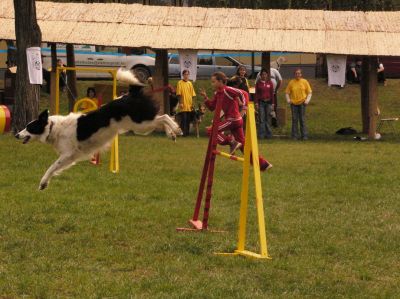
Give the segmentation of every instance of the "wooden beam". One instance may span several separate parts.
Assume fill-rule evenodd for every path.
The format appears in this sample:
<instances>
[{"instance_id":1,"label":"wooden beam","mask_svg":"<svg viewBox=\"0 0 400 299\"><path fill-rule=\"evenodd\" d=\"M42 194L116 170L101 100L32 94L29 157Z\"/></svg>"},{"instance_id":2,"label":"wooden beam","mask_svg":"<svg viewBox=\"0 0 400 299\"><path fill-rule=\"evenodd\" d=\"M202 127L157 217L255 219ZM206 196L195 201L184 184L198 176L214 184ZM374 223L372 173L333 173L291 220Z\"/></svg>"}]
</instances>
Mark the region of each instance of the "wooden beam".
<instances>
[{"instance_id":1,"label":"wooden beam","mask_svg":"<svg viewBox=\"0 0 400 299\"><path fill-rule=\"evenodd\" d=\"M255 78L256 78L255 69L255 53L253 52L251 52L251 61L252 73L252 77Z\"/></svg>"},{"instance_id":2,"label":"wooden beam","mask_svg":"<svg viewBox=\"0 0 400 299\"><path fill-rule=\"evenodd\" d=\"M369 59L370 60L369 67L369 105L368 109L369 113L369 128L368 133L370 140L375 139L376 132L377 126L378 113L377 90L377 70L378 62L376 56L370 56Z\"/></svg>"},{"instance_id":3,"label":"wooden beam","mask_svg":"<svg viewBox=\"0 0 400 299\"><path fill-rule=\"evenodd\" d=\"M261 67L267 70L267 71L270 76L270 52L262 52L261 63Z\"/></svg>"},{"instance_id":4,"label":"wooden beam","mask_svg":"<svg viewBox=\"0 0 400 299\"><path fill-rule=\"evenodd\" d=\"M363 58L362 70L361 91L361 108L363 128L363 133L367 133L370 139L374 139L376 133L378 113L377 92L377 57L373 56L367 56Z\"/></svg>"},{"instance_id":5,"label":"wooden beam","mask_svg":"<svg viewBox=\"0 0 400 299\"><path fill-rule=\"evenodd\" d=\"M154 89L158 89L164 87L168 85L168 50L155 50L156 55L155 66L155 70L153 78L153 83ZM169 99L169 93L167 89L163 91L154 93L154 97L158 102L160 106L160 112L169 114L170 110Z\"/></svg>"},{"instance_id":6,"label":"wooden beam","mask_svg":"<svg viewBox=\"0 0 400 299\"><path fill-rule=\"evenodd\" d=\"M369 86L368 88L369 80L369 60L368 56L364 56L362 62L362 71L361 88L361 108L362 128L362 132L367 135L369 128L369 115L368 111L369 103Z\"/></svg>"},{"instance_id":7,"label":"wooden beam","mask_svg":"<svg viewBox=\"0 0 400 299\"><path fill-rule=\"evenodd\" d=\"M56 88L56 74L57 60L56 43L53 43L50 45L51 49L51 63L50 84L50 114L55 114L56 112L56 102L55 98Z\"/></svg>"},{"instance_id":8,"label":"wooden beam","mask_svg":"<svg viewBox=\"0 0 400 299\"><path fill-rule=\"evenodd\" d=\"M76 71L74 70L68 70L66 76L67 74L67 93L69 101L69 111L72 112L77 96L77 84ZM67 66L70 67L75 67L75 63L74 46L71 44L67 44L66 46L67 62Z\"/></svg>"}]
</instances>

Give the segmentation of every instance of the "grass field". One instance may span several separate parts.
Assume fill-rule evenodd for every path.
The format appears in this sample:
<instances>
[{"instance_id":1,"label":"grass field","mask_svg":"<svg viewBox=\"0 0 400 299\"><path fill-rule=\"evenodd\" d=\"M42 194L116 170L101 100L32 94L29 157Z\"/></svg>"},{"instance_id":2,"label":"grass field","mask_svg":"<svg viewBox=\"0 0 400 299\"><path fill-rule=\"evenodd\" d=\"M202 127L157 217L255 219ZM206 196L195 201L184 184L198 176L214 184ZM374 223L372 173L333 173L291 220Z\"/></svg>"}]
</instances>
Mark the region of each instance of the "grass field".
<instances>
[{"instance_id":1,"label":"grass field","mask_svg":"<svg viewBox=\"0 0 400 299\"><path fill-rule=\"evenodd\" d=\"M216 173L210 219L210 227L224 229L228 233L177 233L174 228L185 225L192 214L207 143L207 138L181 138L175 143L158 134L148 137L120 136L121 173L113 174L108 171L108 155L104 154L102 164L97 168L83 161L52 180L47 190L40 193L37 189L41 176L57 156L48 145L38 143L23 145L8 135L0 137L1 176L0 181L0 298L312 298L399 298L400 264L399 258L400 232L399 137L388 130L382 131L383 139L378 142L356 142L351 139L335 136L334 132L341 127L350 126L360 129L359 100L359 87L352 86L341 89L327 88L323 80L312 80L314 95L308 113L311 140L300 143L283 137L260 142L260 150L275 166L268 174L262 174L268 245L272 260L256 260L237 257L216 256L212 252L231 251L236 248L241 172L239 165L230 161L217 159ZM380 105L383 116L398 116L400 112L400 81L390 79L388 87L379 87ZM258 239L254 205L251 200L248 241L249 250L258 251ZM289 125L275 133L287 134ZM83 82L82 89L91 82Z\"/></svg>"}]
</instances>

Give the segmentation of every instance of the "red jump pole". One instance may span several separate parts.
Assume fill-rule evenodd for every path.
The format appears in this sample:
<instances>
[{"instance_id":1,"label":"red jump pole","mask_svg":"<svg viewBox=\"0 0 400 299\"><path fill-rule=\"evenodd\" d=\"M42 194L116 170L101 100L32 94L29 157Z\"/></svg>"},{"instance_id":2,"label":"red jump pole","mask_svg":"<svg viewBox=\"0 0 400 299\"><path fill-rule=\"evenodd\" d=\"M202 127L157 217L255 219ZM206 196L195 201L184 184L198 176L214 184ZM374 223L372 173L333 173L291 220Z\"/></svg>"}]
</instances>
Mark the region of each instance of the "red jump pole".
<instances>
[{"instance_id":1,"label":"red jump pole","mask_svg":"<svg viewBox=\"0 0 400 299\"><path fill-rule=\"evenodd\" d=\"M217 140L218 128L220 121L220 113L222 108L222 104L218 100L214 115L211 136L210 136L206 155L201 179L196 201L193 217L189 222L193 227L197 230L207 229L208 225L208 218L209 214L212 191L214 169L215 159L216 156L214 152L217 146ZM207 179L207 187L205 203L203 217L203 222L198 220L203 196L206 179Z\"/></svg>"}]
</instances>

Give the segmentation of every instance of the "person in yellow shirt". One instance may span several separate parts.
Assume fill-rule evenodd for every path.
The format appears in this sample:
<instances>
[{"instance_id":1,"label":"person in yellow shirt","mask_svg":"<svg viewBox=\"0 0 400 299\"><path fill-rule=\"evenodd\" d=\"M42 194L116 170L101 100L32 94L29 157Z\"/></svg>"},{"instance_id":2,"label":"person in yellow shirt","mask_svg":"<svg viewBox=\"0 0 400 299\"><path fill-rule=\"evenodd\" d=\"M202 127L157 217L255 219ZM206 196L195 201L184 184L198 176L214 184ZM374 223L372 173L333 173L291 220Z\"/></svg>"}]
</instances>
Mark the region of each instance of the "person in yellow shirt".
<instances>
[{"instance_id":1,"label":"person in yellow shirt","mask_svg":"<svg viewBox=\"0 0 400 299\"><path fill-rule=\"evenodd\" d=\"M308 140L308 134L306 124L305 111L306 113L306 107L309 103L311 99L312 94L312 90L310 85L307 80L302 78L302 72L300 68L295 71L295 78L290 81L285 91L286 95L286 99L288 103L291 107L292 117L292 124L291 137L294 139L299 139L298 128L298 122L300 125L300 132L302 140Z\"/></svg>"},{"instance_id":2,"label":"person in yellow shirt","mask_svg":"<svg viewBox=\"0 0 400 299\"><path fill-rule=\"evenodd\" d=\"M193 99L196 95L191 81L189 81L189 74L190 76L189 70L183 70L182 75L183 79L178 82L176 90L176 94L179 100L179 108L181 115L181 121L180 126L183 132L183 136L189 136L190 123L191 119L190 119L193 108Z\"/></svg>"},{"instance_id":3,"label":"person in yellow shirt","mask_svg":"<svg viewBox=\"0 0 400 299\"><path fill-rule=\"evenodd\" d=\"M98 108L99 104L98 99L96 97L96 92L94 88L93 87L89 87L88 89L87 87L87 94L85 98L83 99L89 99L95 102ZM89 108L89 104L84 102L80 105L79 110L81 110L82 111L88 108Z\"/></svg>"}]
</instances>

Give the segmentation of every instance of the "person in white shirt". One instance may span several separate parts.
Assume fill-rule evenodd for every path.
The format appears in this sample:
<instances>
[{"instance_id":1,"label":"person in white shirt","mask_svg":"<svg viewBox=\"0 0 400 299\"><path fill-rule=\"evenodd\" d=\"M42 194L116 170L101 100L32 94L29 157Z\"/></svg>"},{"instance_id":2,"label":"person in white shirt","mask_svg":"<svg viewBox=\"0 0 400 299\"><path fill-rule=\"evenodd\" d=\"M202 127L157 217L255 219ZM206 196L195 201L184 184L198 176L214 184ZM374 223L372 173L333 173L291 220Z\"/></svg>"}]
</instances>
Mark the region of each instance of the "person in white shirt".
<instances>
[{"instance_id":1,"label":"person in white shirt","mask_svg":"<svg viewBox=\"0 0 400 299\"><path fill-rule=\"evenodd\" d=\"M384 86L386 86L386 79L384 71L384 67L382 63L378 60L378 64L377 73L378 83L383 83Z\"/></svg>"}]
</instances>

